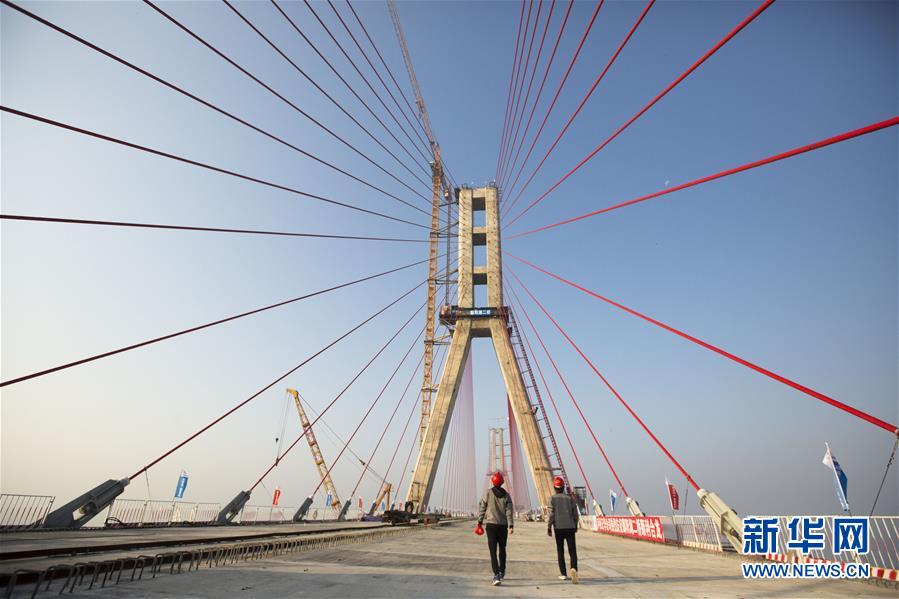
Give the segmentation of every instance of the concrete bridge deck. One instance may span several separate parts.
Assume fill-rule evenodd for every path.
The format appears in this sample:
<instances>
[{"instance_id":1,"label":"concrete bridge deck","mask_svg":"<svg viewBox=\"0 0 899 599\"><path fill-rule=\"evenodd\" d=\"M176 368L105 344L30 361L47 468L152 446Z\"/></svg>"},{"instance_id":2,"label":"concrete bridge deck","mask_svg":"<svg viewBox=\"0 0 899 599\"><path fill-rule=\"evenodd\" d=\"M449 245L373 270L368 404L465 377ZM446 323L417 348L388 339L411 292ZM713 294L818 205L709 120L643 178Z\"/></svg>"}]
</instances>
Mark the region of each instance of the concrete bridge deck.
<instances>
[{"instance_id":1,"label":"concrete bridge deck","mask_svg":"<svg viewBox=\"0 0 899 599\"><path fill-rule=\"evenodd\" d=\"M179 546L192 546L218 542L235 542L281 535L294 535L330 532L357 529L379 528L386 525L376 522L330 522L289 523L265 525L201 526L157 528L125 528L91 529L70 531L66 530L28 530L17 532L7 532L0 535L0 570L8 570L11 562L20 567L35 567L31 558L42 558L48 556L79 555L115 551L128 551L133 549L172 548Z\"/></svg>"},{"instance_id":2,"label":"concrete bridge deck","mask_svg":"<svg viewBox=\"0 0 899 599\"><path fill-rule=\"evenodd\" d=\"M426 529L374 542L303 552L119 585L86 592L77 588L72 597L180 597L203 598L239 597L246 598L281 597L573 597L836 597L897 596L897 590L863 582L841 581L758 581L742 579L738 557L713 554L612 537L584 531L578 534L581 585L558 581L554 545L541 524L521 523L510 540L507 578L503 585L493 588L485 539L472 534L470 522Z\"/></svg>"}]
</instances>

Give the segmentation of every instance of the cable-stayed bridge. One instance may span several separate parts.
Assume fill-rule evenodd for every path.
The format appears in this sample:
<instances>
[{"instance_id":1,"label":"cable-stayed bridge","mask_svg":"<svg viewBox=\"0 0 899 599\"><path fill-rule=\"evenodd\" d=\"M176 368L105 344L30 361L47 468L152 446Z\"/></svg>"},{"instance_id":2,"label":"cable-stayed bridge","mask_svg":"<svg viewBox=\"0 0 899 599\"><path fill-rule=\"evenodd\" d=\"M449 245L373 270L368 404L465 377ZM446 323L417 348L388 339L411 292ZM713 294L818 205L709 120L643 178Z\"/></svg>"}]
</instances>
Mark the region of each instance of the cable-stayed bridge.
<instances>
[{"instance_id":1,"label":"cable-stayed bridge","mask_svg":"<svg viewBox=\"0 0 899 599\"><path fill-rule=\"evenodd\" d=\"M501 69L506 93L496 140L478 126L464 133L472 147L495 144L491 181L458 180L450 166L469 161L447 150L465 121L429 114L424 98L481 93L475 81L447 81L442 74L451 52L432 65L433 48L417 48L401 16L408 6L330 2L229 2L189 6L149 1L92 7L119 25L138 15L164 39L203 57L161 67L150 48L128 50L125 31L46 4L2 0L5 56L3 134L42 150L7 145L3 210L4 266L30 250L24 240L105 233L214 240L228 253L245 241L306 244L296 262L322 265L318 278L300 281L301 292L225 311L203 309L201 318L176 326L146 328L146 315L134 313L135 331L151 331L99 349L91 336L55 330L67 359L4 363L1 386L4 409L58 383L67 389L42 398L42 410L76 409L81 398L107 386L119 395L110 414L73 413L71 426L39 433L60 470L40 473L42 488L3 487L0 502L0 572L9 596L72 593L285 596L481 595L489 592L482 541L470 533L487 472L505 472L520 521L509 548L514 568L501 591L530 596L893 594L899 571L896 454L899 414L864 394L836 392L778 366L778 351L761 355L661 316L664 296L635 303L609 294L590 277L593 259L585 249L559 259L547 238L640 206L644 211L714 187L739 186L744 172L777 180L790 165L835 149L885 142L896 157L896 112L853 115L853 127L815 131L791 143L574 214L534 218L639 127L760 26L788 19L774 0L743 4L722 31L704 31L702 50L595 136L592 107L605 97L662 8L654 1L630 5L603 53L595 45L605 14L625 8L551 0L496 5L504 20L488 26L516 33ZM682 431L679 409L631 394L594 350L592 318L568 313L563 292L702 353L786 395L785 411L846 423L842 445L877 443L885 452L864 454L874 485L870 505L849 507L844 474L828 445L826 457L843 509L812 520L822 533L796 532L798 512L769 516L783 540L766 545L742 518L757 513L745 498L724 493L742 473L722 450L723 475L692 467L717 451L693 438L702 430L723 431L728 443L744 444L745 460L781 460L746 424L748 407L717 398ZM133 401L109 369L166 354L192 395L199 387L189 365L204 358L178 344L287 312L302 313L302 326L279 333L288 362L247 364L267 374L247 387L147 428L123 403ZM47 134L59 145L76 139L117 155L92 177L98 191L117 184L114 166L133 159L159 184L181 186L183 173L203 173L187 194L229 197L214 218L193 207L187 220L77 213L29 195L25 180L44 169L62 176L93 161L62 160ZM97 125L102 108L59 95L21 92L49 41L66 48L66 60L123 74L137 89L163 93L140 108L148 129ZM543 524L557 475L581 506L582 587L560 586ZM297 200L305 212L285 226L244 225L229 195ZM670 510L651 513L639 501L649 494L631 456L651 453L677 475L663 486ZM500 375L494 399L502 425L481 420L484 395L473 376L492 363L494 354ZM196 501L184 497L196 476L187 455L222 483L227 494ZM866 549L839 550L841 518L866 517ZM70 293L100 297L116 287L86 263ZM836 568L837 576L764 573L746 575L746 564ZM16 290L3 319L22 320L49 304ZM274 404L280 415L273 441L261 451L259 406ZM174 498L154 496L150 475L180 467ZM4 337L4 354L41 356L17 329ZM6 442L3 466L23 473L35 457ZM166 135L152 134L174 102L192 112ZM32 427L41 414L4 411L4 429ZM610 445L613 412L629 426L626 447ZM156 288L154 297L182 297L185 289L173 277L171 289ZM87 450L68 455L53 444L72 438ZM109 441L113 426L128 427L129 443ZM248 277L265 271L252 254L242 268ZM427 24L435 48L444 43L440 22ZM589 394L571 379L576 368L590 378ZM213 94L218 76L241 92ZM98 93L112 99L124 91L112 82ZM201 153L185 141L193 136L212 144ZM242 164L228 154L237 147L253 154ZM874 179L875 166L861 164L860 179ZM282 491L281 484L305 485L301 494ZM233 364L223 376L248 380ZM477 457L489 430L489 456ZM574 144L576 157L563 153L564 140ZM69 288L52 298L64 307ZM241 345L259 342L245 331ZM251 110L245 96L265 105Z\"/></svg>"}]
</instances>

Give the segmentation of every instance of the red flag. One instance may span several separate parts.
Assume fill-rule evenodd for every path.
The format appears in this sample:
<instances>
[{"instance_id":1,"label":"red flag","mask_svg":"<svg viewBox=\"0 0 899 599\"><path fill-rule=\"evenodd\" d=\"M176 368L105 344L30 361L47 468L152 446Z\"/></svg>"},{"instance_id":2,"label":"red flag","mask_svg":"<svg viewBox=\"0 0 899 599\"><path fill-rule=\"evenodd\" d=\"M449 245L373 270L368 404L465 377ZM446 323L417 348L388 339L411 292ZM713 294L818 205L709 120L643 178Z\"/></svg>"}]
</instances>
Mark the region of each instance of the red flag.
<instances>
[{"instance_id":1,"label":"red flag","mask_svg":"<svg viewBox=\"0 0 899 599\"><path fill-rule=\"evenodd\" d=\"M363 507L363 500L361 496L359 496L358 499L358 506L361 510Z\"/></svg>"},{"instance_id":2,"label":"red flag","mask_svg":"<svg viewBox=\"0 0 899 599\"><path fill-rule=\"evenodd\" d=\"M679 496L677 491L674 485L669 482L666 477L665 481L668 492L671 509L674 512L678 511L679 507Z\"/></svg>"},{"instance_id":3,"label":"red flag","mask_svg":"<svg viewBox=\"0 0 899 599\"><path fill-rule=\"evenodd\" d=\"M281 493L280 487L276 487L274 491L272 505L277 507Z\"/></svg>"}]
</instances>

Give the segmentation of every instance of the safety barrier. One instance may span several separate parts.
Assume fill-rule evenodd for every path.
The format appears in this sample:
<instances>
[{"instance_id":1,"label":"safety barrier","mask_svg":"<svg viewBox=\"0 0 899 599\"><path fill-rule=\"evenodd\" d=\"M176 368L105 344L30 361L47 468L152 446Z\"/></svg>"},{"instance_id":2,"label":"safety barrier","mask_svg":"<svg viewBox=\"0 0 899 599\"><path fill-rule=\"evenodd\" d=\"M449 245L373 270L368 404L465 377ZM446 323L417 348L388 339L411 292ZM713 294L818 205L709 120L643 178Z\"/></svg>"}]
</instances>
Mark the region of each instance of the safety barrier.
<instances>
[{"instance_id":1,"label":"safety barrier","mask_svg":"<svg viewBox=\"0 0 899 599\"><path fill-rule=\"evenodd\" d=\"M106 520L107 526L168 526L182 524L196 524L213 522L221 509L220 503L202 503L133 499L116 499L108 508Z\"/></svg>"},{"instance_id":2,"label":"safety barrier","mask_svg":"<svg viewBox=\"0 0 899 599\"><path fill-rule=\"evenodd\" d=\"M108 508L106 520L108 526L145 527L211 523L215 520L222 508L219 503L200 503L135 499L116 499ZM257 524L290 522L298 508L266 505L245 505L234 521L241 524ZM307 521L336 521L340 511L331 507L319 506L311 506L307 514ZM360 520L364 510L351 507L346 516L346 520ZM52 502L52 496L45 509L40 515L41 520L46 514ZM16 513L25 511L20 509Z\"/></svg>"},{"instance_id":3,"label":"safety barrier","mask_svg":"<svg viewBox=\"0 0 899 599\"><path fill-rule=\"evenodd\" d=\"M318 506L312 505L308 510L306 516L306 520L313 521L336 521L339 515L340 510L339 506L338 508L327 506Z\"/></svg>"},{"instance_id":4,"label":"safety barrier","mask_svg":"<svg viewBox=\"0 0 899 599\"><path fill-rule=\"evenodd\" d=\"M669 517L661 517L666 531L666 541L673 542L684 546L711 551L731 551L733 548L710 516L673 516Z\"/></svg>"},{"instance_id":5,"label":"safety barrier","mask_svg":"<svg viewBox=\"0 0 899 599\"><path fill-rule=\"evenodd\" d=\"M237 519L240 524L267 523L278 523L291 521L293 516L298 509L295 507L263 506L245 505Z\"/></svg>"},{"instance_id":6,"label":"safety barrier","mask_svg":"<svg viewBox=\"0 0 899 599\"><path fill-rule=\"evenodd\" d=\"M869 519L869 552L865 555L845 554L833 555L833 516L815 516L824 519L824 549L811 549L807 557L795 551L787 551L788 526L791 516L778 516L780 552L766 554L765 559L781 562L835 563L851 561L871 565L871 578L899 582L899 516L874 516ZM649 540L716 552L731 552L735 550L722 534L711 516L651 516L646 518L581 516L581 526L595 532L644 540ZM655 527L657 521L663 533L660 537ZM798 540L803 539L800 533Z\"/></svg>"},{"instance_id":7,"label":"safety barrier","mask_svg":"<svg viewBox=\"0 0 899 599\"><path fill-rule=\"evenodd\" d=\"M56 594L71 593L86 584L87 589L125 582L140 580L145 574L152 578L162 574L179 574L198 570L202 567L210 568L232 564L240 561L259 560L294 553L369 542L423 530L429 527L416 526L412 527L392 527L267 540L214 545L189 551L178 551L100 561L79 562L53 566L44 570L15 570L6 580L6 597L11 597L14 591L32 591L30 596L52 592ZM56 581L61 581L61 585L53 586Z\"/></svg>"},{"instance_id":8,"label":"safety barrier","mask_svg":"<svg viewBox=\"0 0 899 599\"><path fill-rule=\"evenodd\" d=\"M0 530L6 530L38 527L42 524L44 519L51 510L55 496L12 494L0 494Z\"/></svg>"},{"instance_id":9,"label":"safety barrier","mask_svg":"<svg viewBox=\"0 0 899 599\"><path fill-rule=\"evenodd\" d=\"M807 557L796 551L788 551L786 543L788 527L791 516L778 516L779 532L779 552L765 555L768 560L783 562L835 563L848 562L868 564L871 568L871 577L899 583L899 516L873 516L869 518L869 553L862 555L851 553L842 553L836 556L833 552L833 521L836 516L813 516L824 519L824 549L810 549ZM802 531L798 530L798 540L802 540Z\"/></svg>"}]
</instances>

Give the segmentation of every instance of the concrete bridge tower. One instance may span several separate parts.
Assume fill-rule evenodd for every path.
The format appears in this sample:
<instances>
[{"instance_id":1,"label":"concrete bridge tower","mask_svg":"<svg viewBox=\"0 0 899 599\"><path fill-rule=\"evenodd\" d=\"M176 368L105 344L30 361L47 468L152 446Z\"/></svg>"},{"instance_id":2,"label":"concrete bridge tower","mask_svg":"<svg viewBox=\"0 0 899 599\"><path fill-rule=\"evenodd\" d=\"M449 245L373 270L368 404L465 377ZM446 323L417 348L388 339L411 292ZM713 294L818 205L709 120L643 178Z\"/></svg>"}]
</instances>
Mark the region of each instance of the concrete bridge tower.
<instances>
[{"instance_id":1,"label":"concrete bridge tower","mask_svg":"<svg viewBox=\"0 0 899 599\"><path fill-rule=\"evenodd\" d=\"M456 305L441 307L440 320L453 331L445 366L424 436L407 496L407 502L412 502L415 510L422 511L428 504L466 362L473 338L482 337L491 339L500 368L520 439L541 506L547 506L552 493L552 471L546 448L526 391L521 372L511 343L507 309L503 302L502 266L497 188L493 186L477 188L458 189L458 293ZM479 286L487 286L487 306L475 305L475 289ZM486 246L486 264L475 264L473 248L479 246ZM474 214L484 212L484 226L474 226Z\"/></svg>"}]
</instances>

